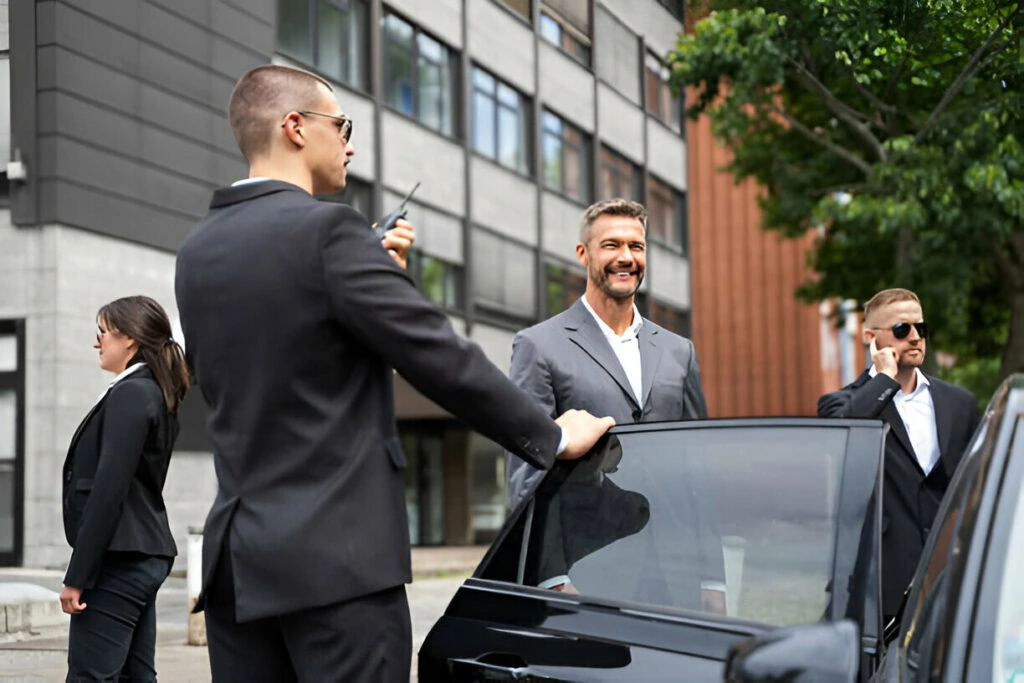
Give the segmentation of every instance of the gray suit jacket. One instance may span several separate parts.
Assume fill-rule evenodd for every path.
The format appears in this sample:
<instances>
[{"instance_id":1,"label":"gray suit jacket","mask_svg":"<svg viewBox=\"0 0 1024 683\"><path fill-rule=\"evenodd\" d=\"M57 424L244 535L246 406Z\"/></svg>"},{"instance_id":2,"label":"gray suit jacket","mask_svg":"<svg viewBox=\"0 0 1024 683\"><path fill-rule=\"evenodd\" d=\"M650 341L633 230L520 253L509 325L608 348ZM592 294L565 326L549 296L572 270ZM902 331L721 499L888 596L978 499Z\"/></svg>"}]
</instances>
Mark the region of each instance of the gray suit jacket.
<instances>
[{"instance_id":1,"label":"gray suit jacket","mask_svg":"<svg viewBox=\"0 0 1024 683\"><path fill-rule=\"evenodd\" d=\"M639 343L641 359L642 402L638 403L622 366L592 315L580 300L567 310L518 334L513 343L510 377L513 382L533 396L553 418L570 409L584 409L597 416L611 416L620 424L707 418L707 412L696 356L692 342L645 319L639 331ZM543 472L510 453L508 459L508 484L511 508L515 507L540 479Z\"/></svg>"}]
</instances>

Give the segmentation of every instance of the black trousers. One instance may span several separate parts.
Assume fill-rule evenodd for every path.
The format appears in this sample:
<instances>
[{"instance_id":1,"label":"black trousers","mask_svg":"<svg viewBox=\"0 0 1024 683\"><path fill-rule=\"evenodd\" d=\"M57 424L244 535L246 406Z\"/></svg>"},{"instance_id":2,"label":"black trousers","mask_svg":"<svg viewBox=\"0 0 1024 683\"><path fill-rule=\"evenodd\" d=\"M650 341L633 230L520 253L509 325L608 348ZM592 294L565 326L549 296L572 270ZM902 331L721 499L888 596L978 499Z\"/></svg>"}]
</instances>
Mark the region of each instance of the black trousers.
<instances>
[{"instance_id":1,"label":"black trousers","mask_svg":"<svg viewBox=\"0 0 1024 683\"><path fill-rule=\"evenodd\" d=\"M105 556L99 577L94 587L83 591L81 599L86 605L85 611L70 616L67 683L91 681L125 681L148 683L156 681L155 660L156 626L156 598L158 590L168 575L173 563L172 558L152 556L136 553L108 552Z\"/></svg>"},{"instance_id":2,"label":"black trousers","mask_svg":"<svg viewBox=\"0 0 1024 683\"><path fill-rule=\"evenodd\" d=\"M404 585L348 601L243 623L236 622L230 555L224 547L206 592L205 617L212 678L215 683L282 683L291 682L328 683L336 681L378 683L409 682L411 662L411 623L406 593Z\"/></svg>"}]
</instances>

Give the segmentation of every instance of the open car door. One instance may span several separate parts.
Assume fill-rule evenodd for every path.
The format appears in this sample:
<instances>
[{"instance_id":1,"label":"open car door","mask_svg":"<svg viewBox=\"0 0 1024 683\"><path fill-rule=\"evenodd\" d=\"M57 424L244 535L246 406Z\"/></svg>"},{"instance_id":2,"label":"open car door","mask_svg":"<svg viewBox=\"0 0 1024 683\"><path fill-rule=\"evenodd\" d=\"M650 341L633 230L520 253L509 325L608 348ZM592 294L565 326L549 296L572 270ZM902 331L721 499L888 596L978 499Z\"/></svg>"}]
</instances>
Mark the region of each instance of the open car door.
<instances>
[{"instance_id":1,"label":"open car door","mask_svg":"<svg viewBox=\"0 0 1024 683\"><path fill-rule=\"evenodd\" d=\"M576 461L559 461L510 517L473 576L462 585L419 651L418 675L421 681L532 680L721 680L729 646L777 627L847 619L857 623L862 643L862 677L872 668L881 629L878 605L882 465L885 428L880 421L765 418L633 425L613 429L590 454Z\"/></svg>"}]
</instances>

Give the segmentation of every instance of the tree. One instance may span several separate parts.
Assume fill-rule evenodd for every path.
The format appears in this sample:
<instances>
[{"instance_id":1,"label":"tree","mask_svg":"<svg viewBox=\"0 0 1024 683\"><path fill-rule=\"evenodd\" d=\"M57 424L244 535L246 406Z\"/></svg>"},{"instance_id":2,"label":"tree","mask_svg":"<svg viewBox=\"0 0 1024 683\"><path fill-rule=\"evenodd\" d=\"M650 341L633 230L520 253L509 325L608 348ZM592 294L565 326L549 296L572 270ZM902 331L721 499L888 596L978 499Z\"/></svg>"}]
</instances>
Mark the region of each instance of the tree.
<instances>
[{"instance_id":1,"label":"tree","mask_svg":"<svg viewBox=\"0 0 1024 683\"><path fill-rule=\"evenodd\" d=\"M999 377L1024 369L1024 74L1022 49L1024 12L1018 2L998 0L766 0L757 4L735 0L711 0L693 33L681 35L669 58L674 89L693 88L688 116L709 115L715 136L734 153L729 169L738 180L753 179L763 187L763 226L794 237L816 228L820 237L809 259L816 277L802 285L797 294L810 302L835 296L863 301L880 288L903 285L919 293L941 346L968 359L1000 358Z\"/></svg>"}]
</instances>

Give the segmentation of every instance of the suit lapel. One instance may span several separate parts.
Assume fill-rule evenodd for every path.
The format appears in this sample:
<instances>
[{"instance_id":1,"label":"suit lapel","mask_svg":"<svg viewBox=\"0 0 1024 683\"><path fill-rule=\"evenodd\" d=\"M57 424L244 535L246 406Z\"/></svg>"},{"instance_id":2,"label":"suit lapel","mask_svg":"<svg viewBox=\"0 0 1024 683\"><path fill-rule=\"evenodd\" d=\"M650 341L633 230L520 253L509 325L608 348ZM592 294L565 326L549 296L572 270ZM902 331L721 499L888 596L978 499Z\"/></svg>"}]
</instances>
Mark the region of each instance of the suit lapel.
<instances>
[{"instance_id":1,"label":"suit lapel","mask_svg":"<svg viewBox=\"0 0 1024 683\"><path fill-rule=\"evenodd\" d=\"M948 476L952 477L955 469L950 459L958 455L949 452L949 445L953 420L951 404L942 388L934 382L930 382L928 390L932 401L939 451L939 462L932 468L943 466Z\"/></svg>"},{"instance_id":2,"label":"suit lapel","mask_svg":"<svg viewBox=\"0 0 1024 683\"><path fill-rule=\"evenodd\" d=\"M890 401L883 410L882 415L889 424L891 428L891 432L903 447L911 459L914 465L920 469L920 464L913 448L901 416L894 403Z\"/></svg>"},{"instance_id":3,"label":"suit lapel","mask_svg":"<svg viewBox=\"0 0 1024 683\"><path fill-rule=\"evenodd\" d=\"M79 439L84 429L100 408L105 403L106 397L106 393L93 406L89 412L81 422L77 428L70 442L67 454L65 460L65 469L72 459L72 455Z\"/></svg>"},{"instance_id":4,"label":"suit lapel","mask_svg":"<svg viewBox=\"0 0 1024 683\"><path fill-rule=\"evenodd\" d=\"M639 408L637 401L624 370L596 322L579 299L573 306L574 314L566 326L570 333L570 340L578 346L594 360L616 382L627 397Z\"/></svg>"},{"instance_id":5,"label":"suit lapel","mask_svg":"<svg viewBox=\"0 0 1024 683\"><path fill-rule=\"evenodd\" d=\"M657 330L650 322L645 320L639 331L638 340L641 361L642 399L642 405L646 406L648 402L663 350L656 344Z\"/></svg>"}]
</instances>

